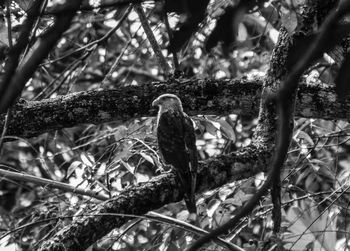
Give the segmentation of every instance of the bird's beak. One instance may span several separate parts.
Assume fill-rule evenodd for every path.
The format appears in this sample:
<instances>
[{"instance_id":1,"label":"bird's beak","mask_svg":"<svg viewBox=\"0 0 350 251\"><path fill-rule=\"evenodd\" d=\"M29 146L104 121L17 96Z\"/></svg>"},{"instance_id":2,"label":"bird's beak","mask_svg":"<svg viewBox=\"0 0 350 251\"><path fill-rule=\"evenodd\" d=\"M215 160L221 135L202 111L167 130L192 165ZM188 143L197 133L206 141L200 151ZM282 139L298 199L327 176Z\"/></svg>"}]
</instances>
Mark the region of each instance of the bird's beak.
<instances>
[{"instance_id":1,"label":"bird's beak","mask_svg":"<svg viewBox=\"0 0 350 251\"><path fill-rule=\"evenodd\" d=\"M158 98L156 99L152 102L152 106L155 107L159 105L159 99Z\"/></svg>"}]
</instances>

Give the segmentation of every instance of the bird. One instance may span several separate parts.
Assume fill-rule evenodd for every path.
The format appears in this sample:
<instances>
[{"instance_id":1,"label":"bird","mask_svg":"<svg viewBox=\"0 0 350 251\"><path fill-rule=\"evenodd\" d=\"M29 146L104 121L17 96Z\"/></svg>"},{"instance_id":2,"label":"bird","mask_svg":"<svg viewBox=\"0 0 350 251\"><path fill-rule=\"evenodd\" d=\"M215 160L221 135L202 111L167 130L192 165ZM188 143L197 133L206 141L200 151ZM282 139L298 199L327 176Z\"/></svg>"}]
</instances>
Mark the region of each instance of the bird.
<instances>
[{"instance_id":1,"label":"bird","mask_svg":"<svg viewBox=\"0 0 350 251\"><path fill-rule=\"evenodd\" d=\"M162 94L152 102L152 106L158 106L159 110L158 111L156 129L157 138L160 154L165 164L171 165L179 177L181 187L184 191L184 198L189 214L190 221L196 221L197 213L195 198L195 193L198 163L197 154L195 131L191 118L185 113L184 113L181 100L175 94Z\"/></svg>"}]
</instances>

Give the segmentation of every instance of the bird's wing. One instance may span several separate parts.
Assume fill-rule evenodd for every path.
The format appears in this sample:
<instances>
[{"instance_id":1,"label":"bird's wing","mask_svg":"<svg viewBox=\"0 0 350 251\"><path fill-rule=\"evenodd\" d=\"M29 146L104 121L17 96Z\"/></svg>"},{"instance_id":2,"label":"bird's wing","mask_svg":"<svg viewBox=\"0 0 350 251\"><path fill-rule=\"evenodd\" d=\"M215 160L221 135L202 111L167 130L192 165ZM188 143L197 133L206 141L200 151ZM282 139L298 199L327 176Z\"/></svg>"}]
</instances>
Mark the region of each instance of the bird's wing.
<instances>
[{"instance_id":1,"label":"bird's wing","mask_svg":"<svg viewBox=\"0 0 350 251\"><path fill-rule=\"evenodd\" d=\"M198 159L197 158L197 151L196 144L195 131L193 126L193 122L190 117L185 114L184 115L184 121L183 119L184 125L184 135L185 147L190 157L190 168L191 172L197 172Z\"/></svg>"},{"instance_id":2,"label":"bird's wing","mask_svg":"<svg viewBox=\"0 0 350 251\"><path fill-rule=\"evenodd\" d=\"M190 168L190 154L186 148L185 137L185 129L184 116L182 112L178 111L168 111L161 114L159 121L157 130L157 134L159 149L162 155L165 162L174 166L177 171L181 173L183 177L189 176Z\"/></svg>"},{"instance_id":3,"label":"bird's wing","mask_svg":"<svg viewBox=\"0 0 350 251\"><path fill-rule=\"evenodd\" d=\"M185 147L189 155L189 164L191 179L191 197L194 201L195 195L196 186L198 161L197 154L196 140L195 136L195 132L191 118L185 114L184 115L184 133Z\"/></svg>"},{"instance_id":4,"label":"bird's wing","mask_svg":"<svg viewBox=\"0 0 350 251\"><path fill-rule=\"evenodd\" d=\"M165 162L172 165L179 175L178 175L182 184L182 187L185 191L185 202L190 213L196 213L195 199L194 194L196 182L197 156L194 131L193 125L191 119L185 114L179 111L174 111L170 110L160 115L157 130L158 146Z\"/></svg>"}]
</instances>

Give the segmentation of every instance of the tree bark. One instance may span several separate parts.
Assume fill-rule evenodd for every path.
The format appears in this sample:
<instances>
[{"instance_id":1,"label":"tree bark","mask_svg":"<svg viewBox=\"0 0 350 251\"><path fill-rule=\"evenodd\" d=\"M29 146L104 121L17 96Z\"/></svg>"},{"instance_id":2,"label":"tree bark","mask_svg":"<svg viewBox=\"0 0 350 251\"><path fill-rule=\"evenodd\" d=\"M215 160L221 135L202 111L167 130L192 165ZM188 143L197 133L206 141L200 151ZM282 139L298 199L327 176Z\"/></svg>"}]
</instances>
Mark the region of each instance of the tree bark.
<instances>
[{"instance_id":1,"label":"tree bark","mask_svg":"<svg viewBox=\"0 0 350 251\"><path fill-rule=\"evenodd\" d=\"M256 117L258 113L263 80L259 79L250 81L241 79L219 81L201 80L188 81L184 83L174 83L170 84L163 82L147 84L140 86L123 87L113 90L80 92L41 101L26 101L18 103L13 107L12 118L9 124L7 135L28 138L36 136L46 132L76 126L84 123L97 124L114 121L122 122L135 117L156 116L156 111L151 106L152 100L163 93L175 93L182 99L185 111L190 115L205 114L223 115L234 114L240 114L251 118ZM341 102L337 100L333 86L308 84L304 81L300 86L297 97L296 116L300 117L332 120L341 119L350 120L350 99ZM0 114L0 128L3 128L5 114Z\"/></svg>"},{"instance_id":2,"label":"tree bark","mask_svg":"<svg viewBox=\"0 0 350 251\"><path fill-rule=\"evenodd\" d=\"M139 184L126 189L117 196L103 203L94 206L79 215L74 216L73 222L59 231L51 238L43 244L39 250L46 251L84 250L114 229L120 227L130 219L129 217L121 217L120 214L124 214L143 215L151 210L155 210L168 203L180 201L183 197L182 190L178 187L179 182L174 174L169 173L158 176L145 183ZM200 163L199 166L197 193L202 193L208 190L221 186L226 183L250 177L266 169L271 157L271 152L261 147L257 148L253 144L242 150L228 155L224 155Z\"/></svg>"}]
</instances>

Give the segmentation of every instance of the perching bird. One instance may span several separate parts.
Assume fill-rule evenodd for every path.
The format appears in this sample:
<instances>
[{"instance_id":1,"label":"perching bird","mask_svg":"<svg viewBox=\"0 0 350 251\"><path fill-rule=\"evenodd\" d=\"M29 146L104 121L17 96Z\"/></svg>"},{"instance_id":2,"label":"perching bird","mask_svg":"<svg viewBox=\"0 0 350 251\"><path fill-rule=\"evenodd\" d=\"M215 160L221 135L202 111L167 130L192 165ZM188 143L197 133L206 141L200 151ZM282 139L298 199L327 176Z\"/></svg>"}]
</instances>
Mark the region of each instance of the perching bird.
<instances>
[{"instance_id":1,"label":"perching bird","mask_svg":"<svg viewBox=\"0 0 350 251\"><path fill-rule=\"evenodd\" d=\"M197 167L198 163L196 146L195 141L195 133L192 121L186 113L184 113L181 101L176 95L170 94L163 94L153 101L152 106L158 106L159 108L157 120L157 136L159 149L165 163L173 166L178 175L181 182L181 187L185 193L184 199L191 218L196 218L195 189L196 185Z\"/></svg>"}]
</instances>

